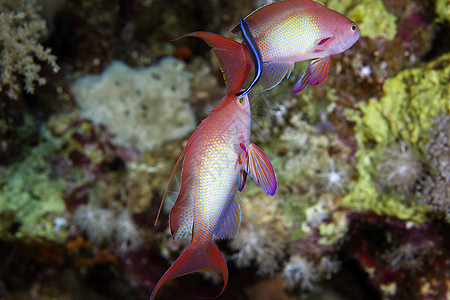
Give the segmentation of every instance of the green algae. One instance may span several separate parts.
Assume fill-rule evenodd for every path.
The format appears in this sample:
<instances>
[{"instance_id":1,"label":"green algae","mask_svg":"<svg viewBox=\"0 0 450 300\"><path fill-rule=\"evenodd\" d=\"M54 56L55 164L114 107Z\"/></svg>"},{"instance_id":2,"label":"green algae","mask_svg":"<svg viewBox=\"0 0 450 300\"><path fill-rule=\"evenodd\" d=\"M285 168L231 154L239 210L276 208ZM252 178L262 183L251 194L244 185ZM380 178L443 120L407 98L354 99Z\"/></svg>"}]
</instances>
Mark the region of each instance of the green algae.
<instances>
[{"instance_id":1,"label":"green algae","mask_svg":"<svg viewBox=\"0 0 450 300\"><path fill-rule=\"evenodd\" d=\"M439 115L448 113L450 109L450 54L446 54L422 67L404 70L393 77L386 80L383 86L384 96L380 99L371 99L366 103L361 103L358 107L361 111L361 115L352 110L347 110L347 114L355 123L355 136L358 146L356 167L359 174L358 180L351 183L350 193L343 197L341 205L349 207L358 211L372 211L378 214L383 214L418 223L423 223L427 218L428 207L419 204L415 195L401 194L383 190L376 185L377 162L389 144L400 141L405 141L420 157L424 157L425 148L429 141L429 132L433 124L433 119Z\"/></svg>"},{"instance_id":2,"label":"green algae","mask_svg":"<svg viewBox=\"0 0 450 300\"><path fill-rule=\"evenodd\" d=\"M397 17L386 10L382 0L377 0L361 2L356 3L354 0L323 0L318 2L331 9L338 11L346 16L356 23L357 23L361 31L361 36L371 38L383 37L391 41L395 36L397 31L396 24Z\"/></svg>"},{"instance_id":3,"label":"green algae","mask_svg":"<svg viewBox=\"0 0 450 300\"><path fill-rule=\"evenodd\" d=\"M437 15L437 21L442 23L450 21L450 1L448 0L437 0L435 6L435 11Z\"/></svg>"},{"instance_id":4,"label":"green algae","mask_svg":"<svg viewBox=\"0 0 450 300\"><path fill-rule=\"evenodd\" d=\"M57 178L52 174L52 170L48 160L59 148L61 144L48 140L41 143L30 151L29 155L22 161L12 165L5 171L5 176L0 183L0 238L7 240L12 240L16 239L26 243L45 241L63 242L67 236L67 232L58 228L56 224L56 219L61 218L61 214L65 211L65 204L63 200L63 192L67 186L63 180Z\"/></svg>"}]
</instances>

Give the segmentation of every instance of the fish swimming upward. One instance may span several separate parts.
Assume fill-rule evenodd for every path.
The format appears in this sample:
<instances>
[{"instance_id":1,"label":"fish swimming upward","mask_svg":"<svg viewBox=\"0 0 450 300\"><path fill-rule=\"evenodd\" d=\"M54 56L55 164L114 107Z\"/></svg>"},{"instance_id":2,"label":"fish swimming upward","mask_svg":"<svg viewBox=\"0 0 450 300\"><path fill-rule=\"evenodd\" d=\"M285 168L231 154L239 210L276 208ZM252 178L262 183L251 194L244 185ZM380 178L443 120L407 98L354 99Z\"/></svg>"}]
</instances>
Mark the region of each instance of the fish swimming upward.
<instances>
[{"instance_id":1,"label":"fish swimming upward","mask_svg":"<svg viewBox=\"0 0 450 300\"><path fill-rule=\"evenodd\" d=\"M277 188L277 182L273 167L268 157L255 145L249 141L250 131L250 104L247 96L240 98L233 95L223 97L216 106L222 109L213 109L207 118L203 120L191 137L176 163L171 179L179 162L184 157L182 172L181 190L169 216L170 229L174 239L186 238L192 235L191 243L164 274L155 287L149 300L154 300L156 294L163 284L172 279L190 273L200 271L215 271L221 273L224 281L222 290L219 295L224 291L228 280L228 272L226 263L217 247L213 241L213 235L220 239L232 238L236 236L240 223L240 198L238 192L242 190L245 184L247 173L270 195L274 195Z\"/></svg>"},{"instance_id":2,"label":"fish swimming upward","mask_svg":"<svg viewBox=\"0 0 450 300\"><path fill-rule=\"evenodd\" d=\"M248 46L248 40L252 37L260 51L263 67L260 80L264 89L269 89L279 84L284 77L288 77L292 71L296 62L313 59L294 87L292 92L297 93L304 89L308 84L315 85L322 83L329 72L331 64L331 57L343 52L352 46L360 38L360 31L357 25L346 17L339 13L311 0L285 0L276 2L260 7L245 18L248 29L242 27L242 21L231 31L235 34L241 32L245 43L239 43L214 33L201 31L188 33L180 37L197 37L203 39L212 49L217 58L227 84L227 93L235 93L240 90L254 63L252 48Z\"/></svg>"}]
</instances>

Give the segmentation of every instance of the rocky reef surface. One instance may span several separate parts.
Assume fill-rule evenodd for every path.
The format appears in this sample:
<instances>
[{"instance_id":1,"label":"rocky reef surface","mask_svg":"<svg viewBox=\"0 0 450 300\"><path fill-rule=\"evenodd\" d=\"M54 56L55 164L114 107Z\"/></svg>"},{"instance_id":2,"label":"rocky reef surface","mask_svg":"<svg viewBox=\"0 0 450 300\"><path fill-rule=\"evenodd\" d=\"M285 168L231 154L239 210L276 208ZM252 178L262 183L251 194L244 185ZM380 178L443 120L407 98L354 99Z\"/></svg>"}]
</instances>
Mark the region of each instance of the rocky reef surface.
<instances>
[{"instance_id":1,"label":"rocky reef surface","mask_svg":"<svg viewBox=\"0 0 450 300\"><path fill-rule=\"evenodd\" d=\"M157 227L153 223L173 167L194 128L226 91L218 65L205 44L195 39L172 40L186 32L206 29L238 40L229 32L238 20L269 1L242 1L134 0L128 1L0 0L0 189L0 299L148 299L152 288L189 241L171 239L167 216L176 198L181 178L175 177ZM450 5L447 0L420 1L362 0L324 0L319 2L348 16L360 26L362 37L352 48L333 58L333 66L325 82L293 95L291 90L307 63L298 63L291 77L272 90L263 91L257 86L249 95L252 106L252 139L271 159L279 180L276 196L269 197L250 181L242 194L242 223L237 239L217 242L230 267L230 282L221 299L450 299L450 42ZM220 289L221 277L215 274L193 274L172 282L158 295L159 299L189 299L213 295Z\"/></svg>"}]
</instances>

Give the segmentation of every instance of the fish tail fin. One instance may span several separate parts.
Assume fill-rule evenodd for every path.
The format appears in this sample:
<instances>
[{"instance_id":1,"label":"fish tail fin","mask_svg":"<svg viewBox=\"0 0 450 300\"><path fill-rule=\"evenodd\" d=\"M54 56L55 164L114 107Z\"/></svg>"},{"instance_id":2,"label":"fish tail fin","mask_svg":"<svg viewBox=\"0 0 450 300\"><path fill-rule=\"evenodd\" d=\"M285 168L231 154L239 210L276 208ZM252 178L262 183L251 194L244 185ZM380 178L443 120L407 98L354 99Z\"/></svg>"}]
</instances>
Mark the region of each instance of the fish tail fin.
<instances>
[{"instance_id":1,"label":"fish tail fin","mask_svg":"<svg viewBox=\"0 0 450 300\"><path fill-rule=\"evenodd\" d=\"M197 37L203 39L211 48L216 57L222 72L227 88L227 94L231 94L233 95L239 92L249 73L253 65L252 59L246 46L242 44L215 33L202 31L198 31L185 34L179 38L188 37Z\"/></svg>"},{"instance_id":2,"label":"fish tail fin","mask_svg":"<svg viewBox=\"0 0 450 300\"><path fill-rule=\"evenodd\" d=\"M199 245L192 243L188 246L161 278L153 290L149 300L153 300L161 286L167 282L173 279L190 273L202 271L214 271L220 273L223 277L224 282L223 287L219 294L213 298L220 296L226 288L228 280L228 271L226 263L220 251L211 239L208 243Z\"/></svg>"}]
</instances>

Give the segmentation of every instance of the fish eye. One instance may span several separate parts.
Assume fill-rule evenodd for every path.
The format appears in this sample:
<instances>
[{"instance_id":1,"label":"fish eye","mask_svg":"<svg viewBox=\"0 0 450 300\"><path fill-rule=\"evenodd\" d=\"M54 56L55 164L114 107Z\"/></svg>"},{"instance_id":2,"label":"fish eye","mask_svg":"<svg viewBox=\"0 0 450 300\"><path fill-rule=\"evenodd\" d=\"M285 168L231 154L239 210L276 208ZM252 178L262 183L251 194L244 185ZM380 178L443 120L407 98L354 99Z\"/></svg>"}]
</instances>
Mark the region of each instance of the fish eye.
<instances>
[{"instance_id":1,"label":"fish eye","mask_svg":"<svg viewBox=\"0 0 450 300\"><path fill-rule=\"evenodd\" d=\"M244 102L244 98L242 97L243 98L239 98L239 102L242 104Z\"/></svg>"},{"instance_id":2,"label":"fish eye","mask_svg":"<svg viewBox=\"0 0 450 300\"><path fill-rule=\"evenodd\" d=\"M352 32L355 32L357 28L358 27L354 24L352 24L351 28Z\"/></svg>"}]
</instances>

